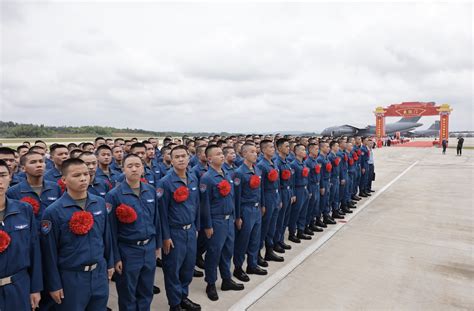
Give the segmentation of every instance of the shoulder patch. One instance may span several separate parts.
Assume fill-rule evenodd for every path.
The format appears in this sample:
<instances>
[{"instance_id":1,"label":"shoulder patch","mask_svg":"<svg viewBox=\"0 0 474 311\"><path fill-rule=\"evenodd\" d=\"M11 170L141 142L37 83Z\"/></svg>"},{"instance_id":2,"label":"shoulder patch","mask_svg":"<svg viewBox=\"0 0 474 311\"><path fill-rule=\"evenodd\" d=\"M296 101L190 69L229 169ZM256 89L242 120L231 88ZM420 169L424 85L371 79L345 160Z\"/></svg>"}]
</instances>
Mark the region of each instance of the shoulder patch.
<instances>
[{"instance_id":1,"label":"shoulder patch","mask_svg":"<svg viewBox=\"0 0 474 311\"><path fill-rule=\"evenodd\" d=\"M164 193L164 189L162 188L158 188L156 189L157 197L160 198L162 197Z\"/></svg>"},{"instance_id":2,"label":"shoulder patch","mask_svg":"<svg viewBox=\"0 0 474 311\"><path fill-rule=\"evenodd\" d=\"M41 230L42 234L46 235L50 232L52 225L51 221L47 220L42 220L41 223Z\"/></svg>"},{"instance_id":3,"label":"shoulder patch","mask_svg":"<svg viewBox=\"0 0 474 311\"><path fill-rule=\"evenodd\" d=\"M106 202L106 208L108 215L112 210L112 204L108 202Z\"/></svg>"},{"instance_id":4,"label":"shoulder patch","mask_svg":"<svg viewBox=\"0 0 474 311\"><path fill-rule=\"evenodd\" d=\"M240 178L236 177L235 179L234 177L234 184L237 186L239 186L241 182Z\"/></svg>"},{"instance_id":5,"label":"shoulder patch","mask_svg":"<svg viewBox=\"0 0 474 311\"><path fill-rule=\"evenodd\" d=\"M201 183L199 187L201 193L204 193L207 189L207 185L205 183Z\"/></svg>"}]
</instances>

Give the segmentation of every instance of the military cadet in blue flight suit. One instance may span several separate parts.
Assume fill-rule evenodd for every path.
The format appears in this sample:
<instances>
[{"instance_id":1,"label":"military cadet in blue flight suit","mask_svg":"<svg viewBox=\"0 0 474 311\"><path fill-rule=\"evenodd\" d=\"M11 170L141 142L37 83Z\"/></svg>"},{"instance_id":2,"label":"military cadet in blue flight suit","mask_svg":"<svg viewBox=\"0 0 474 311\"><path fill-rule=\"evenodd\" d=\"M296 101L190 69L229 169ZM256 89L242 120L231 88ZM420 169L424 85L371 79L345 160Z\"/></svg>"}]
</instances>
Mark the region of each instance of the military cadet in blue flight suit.
<instances>
[{"instance_id":1,"label":"military cadet in blue flight suit","mask_svg":"<svg viewBox=\"0 0 474 311\"><path fill-rule=\"evenodd\" d=\"M143 164L140 158L134 154L130 154L124 159L123 168L126 180L106 195L106 204L109 214L113 244L115 269L116 274L115 279L118 297L119 310L149 310L153 297L153 286L156 267L156 258L162 244L161 229L156 191L153 187L140 181L144 168Z\"/></svg>"},{"instance_id":2,"label":"military cadet in blue flight suit","mask_svg":"<svg viewBox=\"0 0 474 311\"><path fill-rule=\"evenodd\" d=\"M0 310L33 310L39 306L40 298L40 292L43 288L43 284L41 266L41 256L38 233L31 206L26 203L5 197L11 179L8 164L4 161L0 159L0 278Z\"/></svg>"},{"instance_id":3,"label":"military cadet in blue flight suit","mask_svg":"<svg viewBox=\"0 0 474 311\"><path fill-rule=\"evenodd\" d=\"M23 178L18 174L17 170L17 166L16 151L8 147L0 147L0 160L2 160L6 162L9 168L10 174L11 174L10 179L10 187L11 187L21 182L24 178Z\"/></svg>"},{"instance_id":4,"label":"military cadet in blue flight suit","mask_svg":"<svg viewBox=\"0 0 474 311\"><path fill-rule=\"evenodd\" d=\"M258 256L260 241L262 214L265 212L262 203L261 171L255 166L257 159L257 149L254 144L246 143L242 147L242 155L244 159L244 163L236 170L234 179L235 195L236 238L235 242L233 262L235 267L233 275L241 281L246 282L250 280L247 274L267 275L267 271L258 266ZM245 259L245 255L247 255L247 263L246 274L243 270L242 267Z\"/></svg>"},{"instance_id":5,"label":"military cadet in blue flight suit","mask_svg":"<svg viewBox=\"0 0 474 311\"><path fill-rule=\"evenodd\" d=\"M324 231L317 226L325 227L321 220L321 212L319 208L320 192L321 166L317 161L318 154L319 150L319 145L313 143L309 143L308 146L309 155L305 161L305 166L309 168L308 189L310 193L310 199L308 204L308 208L306 221L307 229L308 229L314 232L320 232Z\"/></svg>"},{"instance_id":6,"label":"military cadet in blue flight suit","mask_svg":"<svg viewBox=\"0 0 474 311\"><path fill-rule=\"evenodd\" d=\"M340 213L343 215L353 212L348 208L348 202L346 198L346 187L348 187L348 157L345 151L346 149L346 143L345 139L339 139L338 141L340 150L337 152L337 156L341 159L339 164L340 170L339 199Z\"/></svg>"},{"instance_id":7,"label":"military cadet in blue flight suit","mask_svg":"<svg viewBox=\"0 0 474 311\"><path fill-rule=\"evenodd\" d=\"M97 157L91 152L86 151L81 153L78 158L82 160L86 165L89 171L90 177L90 183L88 189L88 193L95 195L105 198L105 196L111 189L111 185L106 180L102 179L96 177L97 163Z\"/></svg>"},{"instance_id":8,"label":"military cadet in blue flight suit","mask_svg":"<svg viewBox=\"0 0 474 311\"><path fill-rule=\"evenodd\" d=\"M9 189L7 195L10 199L20 200L28 203L32 206L34 215L36 220L36 228L39 230L40 223L44 210L61 196L61 191L59 186L55 182L44 180L43 176L45 171L45 166L44 157L40 154L34 151L30 151L20 158L20 165L24 168L27 178L27 179Z\"/></svg>"},{"instance_id":9,"label":"military cadet in blue flight suit","mask_svg":"<svg viewBox=\"0 0 474 311\"><path fill-rule=\"evenodd\" d=\"M290 164L287 160L287 157L290 151L290 145L288 140L284 138L281 138L276 141L276 145L278 153L276 158L275 163L279 170L280 176L280 195L282 203L281 209L279 210L274 238L274 251L280 253L285 253L285 250L290 250L292 247L284 242L284 237L285 231L288 225L291 211L291 205L295 202L296 198L294 195L294 182L292 170Z\"/></svg>"},{"instance_id":10,"label":"military cadet in blue flight suit","mask_svg":"<svg viewBox=\"0 0 474 311\"><path fill-rule=\"evenodd\" d=\"M359 196L367 197L372 195L367 191L368 180L369 164L370 152L368 146L368 138L363 136L362 140L362 144L360 148L361 152L360 160L361 172L361 176L359 184Z\"/></svg>"},{"instance_id":11,"label":"military cadet in blue flight suit","mask_svg":"<svg viewBox=\"0 0 474 311\"><path fill-rule=\"evenodd\" d=\"M258 163L257 166L262 172L262 185L264 192L262 199L262 204L265 208L265 213L262 217L262 224L260 248L266 247L264 261L260 254L259 255L260 266L269 266L265 261L273 261L280 262L285 261L283 257L277 255L274 251L274 238L279 211L282 205L279 190L280 190L279 171L278 166L274 163L273 158L275 154L275 147L272 141L264 139L260 143L260 147L263 157Z\"/></svg>"},{"instance_id":12,"label":"military cadet in blue flight suit","mask_svg":"<svg viewBox=\"0 0 474 311\"><path fill-rule=\"evenodd\" d=\"M224 160L224 156L221 148L216 145L209 145L205 151L209 165L209 169L201 178L200 182L201 204L200 206L202 218L201 227L203 228L208 240L205 258L205 280L207 284L206 291L208 298L213 301L219 300L215 284L217 277L217 267L219 267L222 283L221 289L224 291L231 290L243 290L244 286L235 282L231 279L231 274L230 269L234 246L235 233L234 222L234 196L233 181L230 176L222 167Z\"/></svg>"},{"instance_id":13,"label":"military cadet in blue flight suit","mask_svg":"<svg viewBox=\"0 0 474 311\"><path fill-rule=\"evenodd\" d=\"M339 207L340 203L339 197L340 179L340 166L341 158L337 156L339 149L339 144L334 140L330 142L330 152L328 156L328 160L331 161L332 168L330 182L330 189L329 204L332 211L332 218L337 219L344 219L344 217L340 211Z\"/></svg>"},{"instance_id":14,"label":"military cadet in blue flight suit","mask_svg":"<svg viewBox=\"0 0 474 311\"><path fill-rule=\"evenodd\" d=\"M199 196L199 184L194 175L187 172L189 157L186 147L179 145L171 150L172 171L159 181L157 185L157 197L159 201L159 206L163 244L162 259L166 293L171 310L200 310L201 306L189 300L189 285L192 281L196 257L197 231L200 225Z\"/></svg>"},{"instance_id":15,"label":"military cadet in blue flight suit","mask_svg":"<svg viewBox=\"0 0 474 311\"><path fill-rule=\"evenodd\" d=\"M45 288L55 303L54 310L106 310L109 291L108 283L113 273L113 257L112 242L105 201L100 197L87 193L90 177L88 169L82 160L75 158L66 160L62 164L62 178L68 190L54 203L45 210L41 224L41 247L43 258L44 280Z\"/></svg>"},{"instance_id":16,"label":"military cadet in blue flight suit","mask_svg":"<svg viewBox=\"0 0 474 311\"><path fill-rule=\"evenodd\" d=\"M356 208L355 202L353 201L352 200L352 195L354 186L355 178L355 162L353 156L353 144L348 142L346 145L346 149L345 151L348 158L348 177L346 191L346 200L348 203L349 208Z\"/></svg>"},{"instance_id":17,"label":"military cadet in blue flight suit","mask_svg":"<svg viewBox=\"0 0 474 311\"><path fill-rule=\"evenodd\" d=\"M103 179L112 189L115 185L120 174L119 172L113 170L110 166L112 159L112 150L109 146L105 145L101 145L97 148L96 153L98 165L95 174L96 178Z\"/></svg>"},{"instance_id":18,"label":"military cadet in blue flight suit","mask_svg":"<svg viewBox=\"0 0 474 311\"><path fill-rule=\"evenodd\" d=\"M360 198L357 194L359 193L359 188L360 180L362 175L361 170L361 152L362 154L361 146L362 142L360 136L356 136L354 142L355 140L355 143L353 149L357 156L358 157L354 157L356 165L356 175L355 186L353 190L353 195L355 200L361 200L361 198L362 197L366 197L365 195L361 193L361 196Z\"/></svg>"},{"instance_id":19,"label":"military cadet in blue flight suit","mask_svg":"<svg viewBox=\"0 0 474 311\"><path fill-rule=\"evenodd\" d=\"M327 142L321 142L319 155L317 161L321 166L320 191L320 210L323 214L323 223L327 225L330 224L332 225L336 223L330 214L330 210L329 199L331 191L332 191L331 186L330 177L331 179L332 166L331 162L328 158L328 154L330 150Z\"/></svg>"},{"instance_id":20,"label":"military cadet in blue flight suit","mask_svg":"<svg viewBox=\"0 0 474 311\"><path fill-rule=\"evenodd\" d=\"M54 167L49 170L45 172L44 178L45 180L49 180L54 182L58 182L61 178L62 174L61 173L61 166L63 162L64 161L69 158L69 152L67 148L67 146L60 144L56 144L51 146L50 153L52 159L54 163Z\"/></svg>"},{"instance_id":21,"label":"military cadet in blue flight suit","mask_svg":"<svg viewBox=\"0 0 474 311\"><path fill-rule=\"evenodd\" d=\"M235 170L239 167L235 164L236 154L234 148L228 146L223 148L223 151L225 159L224 161L223 168L229 175L229 177L233 180L235 176Z\"/></svg>"},{"instance_id":22,"label":"military cadet in blue flight suit","mask_svg":"<svg viewBox=\"0 0 474 311\"><path fill-rule=\"evenodd\" d=\"M296 144L294 148L295 158L290 164L294 172L293 179L294 177L294 188L296 198L296 202L292 205L289 223L289 240L295 243L300 243L301 239L310 240L311 236L305 232L306 224L306 218L309 201L308 182L309 170L305 165L303 161L306 156L306 149L304 145L300 144Z\"/></svg>"},{"instance_id":23,"label":"military cadet in blue flight suit","mask_svg":"<svg viewBox=\"0 0 474 311\"><path fill-rule=\"evenodd\" d=\"M122 168L121 166L123 158L124 153L121 145L115 145L112 149L112 153L113 159L111 163L110 164L109 168L116 173L120 174L121 172L122 174ZM116 179L118 177L117 175Z\"/></svg>"},{"instance_id":24,"label":"military cadet in blue flight suit","mask_svg":"<svg viewBox=\"0 0 474 311\"><path fill-rule=\"evenodd\" d=\"M162 150L162 157L161 161L157 163L157 165L155 169L155 172L157 180L159 180L162 178L170 171L171 167L171 162L170 153L171 149L167 147L163 147Z\"/></svg>"}]
</instances>

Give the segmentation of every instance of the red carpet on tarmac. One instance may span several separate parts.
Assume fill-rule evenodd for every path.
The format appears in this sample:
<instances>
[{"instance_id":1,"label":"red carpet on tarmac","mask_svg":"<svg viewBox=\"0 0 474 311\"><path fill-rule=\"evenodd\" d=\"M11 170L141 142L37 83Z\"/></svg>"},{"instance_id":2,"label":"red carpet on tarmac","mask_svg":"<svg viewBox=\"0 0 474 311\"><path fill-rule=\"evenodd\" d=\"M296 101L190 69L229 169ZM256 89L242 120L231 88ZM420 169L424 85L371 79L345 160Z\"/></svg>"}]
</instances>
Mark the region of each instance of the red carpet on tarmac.
<instances>
[{"instance_id":1,"label":"red carpet on tarmac","mask_svg":"<svg viewBox=\"0 0 474 311\"><path fill-rule=\"evenodd\" d=\"M393 145L393 147L429 147L433 147L433 142L431 141L411 141L406 143Z\"/></svg>"}]
</instances>

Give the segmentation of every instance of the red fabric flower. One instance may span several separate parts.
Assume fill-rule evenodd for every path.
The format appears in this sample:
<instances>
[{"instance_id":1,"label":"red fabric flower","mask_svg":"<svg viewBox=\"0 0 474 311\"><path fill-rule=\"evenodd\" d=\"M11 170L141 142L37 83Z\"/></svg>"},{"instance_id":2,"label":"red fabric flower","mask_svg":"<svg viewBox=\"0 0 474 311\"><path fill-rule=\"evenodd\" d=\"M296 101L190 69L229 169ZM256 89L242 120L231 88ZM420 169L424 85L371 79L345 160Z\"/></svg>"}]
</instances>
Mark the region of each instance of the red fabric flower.
<instances>
[{"instance_id":1,"label":"red fabric flower","mask_svg":"<svg viewBox=\"0 0 474 311\"><path fill-rule=\"evenodd\" d=\"M185 186L181 186L177 188L173 194L173 197L176 202L179 203L185 202L188 199L189 195L189 189Z\"/></svg>"},{"instance_id":2,"label":"red fabric flower","mask_svg":"<svg viewBox=\"0 0 474 311\"><path fill-rule=\"evenodd\" d=\"M77 211L79 212L74 212L69 222L69 227L71 231L72 232L77 235L85 235L90 231L93 226L94 223L94 219L92 213L85 211Z\"/></svg>"},{"instance_id":3,"label":"red fabric flower","mask_svg":"<svg viewBox=\"0 0 474 311\"><path fill-rule=\"evenodd\" d=\"M347 162L348 162L348 158L347 154L344 154L344 161Z\"/></svg>"},{"instance_id":4,"label":"red fabric flower","mask_svg":"<svg viewBox=\"0 0 474 311\"><path fill-rule=\"evenodd\" d=\"M291 176L291 171L289 170L284 170L281 172L281 176L282 180L289 180L289 179Z\"/></svg>"},{"instance_id":5,"label":"red fabric flower","mask_svg":"<svg viewBox=\"0 0 474 311\"><path fill-rule=\"evenodd\" d=\"M320 174L321 167L318 163L315 167L315 170L316 174Z\"/></svg>"},{"instance_id":6,"label":"red fabric flower","mask_svg":"<svg viewBox=\"0 0 474 311\"><path fill-rule=\"evenodd\" d=\"M144 183L148 183L148 181L143 177L139 179L141 180L140 181Z\"/></svg>"},{"instance_id":7,"label":"red fabric flower","mask_svg":"<svg viewBox=\"0 0 474 311\"><path fill-rule=\"evenodd\" d=\"M307 177L309 174L309 169L306 167L304 167L302 171L302 175L303 177Z\"/></svg>"},{"instance_id":8,"label":"red fabric flower","mask_svg":"<svg viewBox=\"0 0 474 311\"><path fill-rule=\"evenodd\" d=\"M358 156L356 152L353 152L353 155L352 153L354 161L357 161L358 160Z\"/></svg>"},{"instance_id":9,"label":"red fabric flower","mask_svg":"<svg viewBox=\"0 0 474 311\"><path fill-rule=\"evenodd\" d=\"M225 179L218 183L217 187L219 191L220 194L224 197L228 195L231 191L231 187L230 183L226 180Z\"/></svg>"},{"instance_id":10,"label":"red fabric flower","mask_svg":"<svg viewBox=\"0 0 474 311\"><path fill-rule=\"evenodd\" d=\"M329 174L332 170L332 165L329 161L326 165L326 170Z\"/></svg>"},{"instance_id":11,"label":"red fabric flower","mask_svg":"<svg viewBox=\"0 0 474 311\"><path fill-rule=\"evenodd\" d=\"M277 181L278 177L278 171L276 169L272 169L268 174L268 179L270 182L274 182Z\"/></svg>"},{"instance_id":12,"label":"red fabric flower","mask_svg":"<svg viewBox=\"0 0 474 311\"><path fill-rule=\"evenodd\" d=\"M10 236L9 235L6 231L0 230L0 253L2 253L9 247L11 240Z\"/></svg>"},{"instance_id":13,"label":"red fabric flower","mask_svg":"<svg viewBox=\"0 0 474 311\"><path fill-rule=\"evenodd\" d=\"M252 175L252 177L250 179L249 184L251 189L255 189L259 187L260 185L260 177L256 175Z\"/></svg>"},{"instance_id":14,"label":"red fabric flower","mask_svg":"<svg viewBox=\"0 0 474 311\"><path fill-rule=\"evenodd\" d=\"M354 159L350 158L349 161L349 165L352 166L353 166L354 162Z\"/></svg>"},{"instance_id":15,"label":"red fabric flower","mask_svg":"<svg viewBox=\"0 0 474 311\"><path fill-rule=\"evenodd\" d=\"M338 157L336 157L334 161L335 166L338 166L340 164L340 160L342 160Z\"/></svg>"},{"instance_id":16,"label":"red fabric flower","mask_svg":"<svg viewBox=\"0 0 474 311\"><path fill-rule=\"evenodd\" d=\"M40 208L40 204L35 198L31 197L25 197L20 200L20 201L25 202L31 205L33 209L34 214L37 215L38 215Z\"/></svg>"},{"instance_id":17,"label":"red fabric flower","mask_svg":"<svg viewBox=\"0 0 474 311\"><path fill-rule=\"evenodd\" d=\"M357 150L357 154L359 157L362 153L362 150L360 149Z\"/></svg>"},{"instance_id":18,"label":"red fabric flower","mask_svg":"<svg viewBox=\"0 0 474 311\"><path fill-rule=\"evenodd\" d=\"M135 210L131 207L125 204L121 204L117 207L116 211L116 215L118 220L122 223L129 224L135 222L137 219L137 214Z\"/></svg>"},{"instance_id":19,"label":"red fabric flower","mask_svg":"<svg viewBox=\"0 0 474 311\"><path fill-rule=\"evenodd\" d=\"M61 194L62 192L63 194L66 189L66 185L62 179L61 177L60 179L58 179L57 183L59 186L61 190Z\"/></svg>"}]
</instances>

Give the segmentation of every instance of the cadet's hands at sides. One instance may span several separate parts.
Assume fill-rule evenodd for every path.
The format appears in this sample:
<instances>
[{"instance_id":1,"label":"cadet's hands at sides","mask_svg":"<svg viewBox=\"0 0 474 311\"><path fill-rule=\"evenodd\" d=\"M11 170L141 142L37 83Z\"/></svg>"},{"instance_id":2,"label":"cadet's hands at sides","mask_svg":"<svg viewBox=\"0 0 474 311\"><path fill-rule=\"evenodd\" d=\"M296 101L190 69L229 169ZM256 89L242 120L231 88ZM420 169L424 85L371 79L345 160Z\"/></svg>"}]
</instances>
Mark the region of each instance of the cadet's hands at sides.
<instances>
[{"instance_id":1,"label":"cadet's hands at sides","mask_svg":"<svg viewBox=\"0 0 474 311\"><path fill-rule=\"evenodd\" d=\"M39 292L37 293L31 293L30 296L30 302L32 310L34 310L39 307L39 303L41 299L41 296Z\"/></svg>"},{"instance_id":2,"label":"cadet's hands at sides","mask_svg":"<svg viewBox=\"0 0 474 311\"><path fill-rule=\"evenodd\" d=\"M59 289L59 290L51 292L50 291L50 295L54 301L58 304L61 304L61 299L64 299L64 296L63 289Z\"/></svg>"},{"instance_id":3,"label":"cadet's hands at sides","mask_svg":"<svg viewBox=\"0 0 474 311\"><path fill-rule=\"evenodd\" d=\"M296 196L292 196L294 197L291 197L291 204L294 204L296 201Z\"/></svg>"},{"instance_id":4,"label":"cadet's hands at sides","mask_svg":"<svg viewBox=\"0 0 474 311\"><path fill-rule=\"evenodd\" d=\"M213 233L213 228L207 228L209 229L204 229L206 237L208 238L206 239L210 239L212 237Z\"/></svg>"},{"instance_id":5,"label":"cadet's hands at sides","mask_svg":"<svg viewBox=\"0 0 474 311\"><path fill-rule=\"evenodd\" d=\"M165 255L168 255L171 249L174 248L174 243L173 245L172 239L166 239L168 240L163 240L163 251Z\"/></svg>"},{"instance_id":6,"label":"cadet's hands at sides","mask_svg":"<svg viewBox=\"0 0 474 311\"><path fill-rule=\"evenodd\" d=\"M323 195L324 195L325 191L325 188L321 188L320 190L320 194Z\"/></svg>"},{"instance_id":7,"label":"cadet's hands at sides","mask_svg":"<svg viewBox=\"0 0 474 311\"><path fill-rule=\"evenodd\" d=\"M266 208L264 207L261 208L262 216L265 214L266 211Z\"/></svg>"},{"instance_id":8,"label":"cadet's hands at sides","mask_svg":"<svg viewBox=\"0 0 474 311\"><path fill-rule=\"evenodd\" d=\"M115 265L115 270L117 273L121 275L122 273L123 266L122 265L122 261L118 261Z\"/></svg>"},{"instance_id":9,"label":"cadet's hands at sides","mask_svg":"<svg viewBox=\"0 0 474 311\"><path fill-rule=\"evenodd\" d=\"M279 207L281 209L283 205L282 206L282 202L280 202Z\"/></svg>"},{"instance_id":10,"label":"cadet's hands at sides","mask_svg":"<svg viewBox=\"0 0 474 311\"><path fill-rule=\"evenodd\" d=\"M363 167L361 170L362 174L365 174L365 169Z\"/></svg>"},{"instance_id":11,"label":"cadet's hands at sides","mask_svg":"<svg viewBox=\"0 0 474 311\"><path fill-rule=\"evenodd\" d=\"M235 221L235 224L238 230L241 230L242 224L242 220L241 218L237 218Z\"/></svg>"},{"instance_id":12,"label":"cadet's hands at sides","mask_svg":"<svg viewBox=\"0 0 474 311\"><path fill-rule=\"evenodd\" d=\"M162 248L159 248L155 250L155 259L159 258L160 256L159 257L161 249Z\"/></svg>"},{"instance_id":13,"label":"cadet's hands at sides","mask_svg":"<svg viewBox=\"0 0 474 311\"><path fill-rule=\"evenodd\" d=\"M345 180L343 178L341 181L341 185L345 185Z\"/></svg>"},{"instance_id":14,"label":"cadet's hands at sides","mask_svg":"<svg viewBox=\"0 0 474 311\"><path fill-rule=\"evenodd\" d=\"M111 280L113 275L115 271L115 269L113 268L111 268L107 270L108 275L108 279L109 281Z\"/></svg>"}]
</instances>

